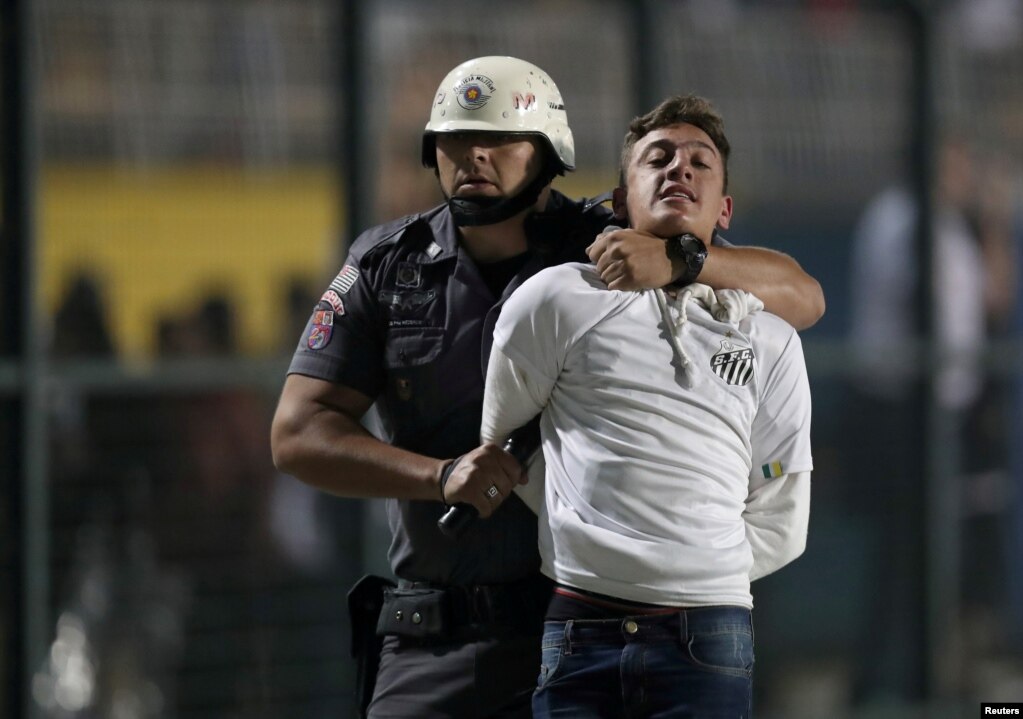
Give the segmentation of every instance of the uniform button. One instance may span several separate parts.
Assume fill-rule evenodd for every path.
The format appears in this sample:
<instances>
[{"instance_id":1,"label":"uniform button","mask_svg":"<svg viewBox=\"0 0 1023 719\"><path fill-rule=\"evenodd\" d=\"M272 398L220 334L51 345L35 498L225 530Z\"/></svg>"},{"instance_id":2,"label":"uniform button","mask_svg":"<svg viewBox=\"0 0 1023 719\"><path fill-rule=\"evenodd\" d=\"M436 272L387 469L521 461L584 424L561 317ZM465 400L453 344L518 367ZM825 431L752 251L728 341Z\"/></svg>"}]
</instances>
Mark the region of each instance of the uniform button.
<instances>
[{"instance_id":1,"label":"uniform button","mask_svg":"<svg viewBox=\"0 0 1023 719\"><path fill-rule=\"evenodd\" d=\"M633 634L637 633L639 628L638 624L635 621L629 620L625 622L624 627L625 631L629 634Z\"/></svg>"},{"instance_id":2,"label":"uniform button","mask_svg":"<svg viewBox=\"0 0 1023 719\"><path fill-rule=\"evenodd\" d=\"M422 618L420 613L415 611L411 617L412 622L417 625L421 623L422 622Z\"/></svg>"},{"instance_id":3,"label":"uniform button","mask_svg":"<svg viewBox=\"0 0 1023 719\"><path fill-rule=\"evenodd\" d=\"M400 609L395 612L395 619L398 621L402 621L403 617L403 613Z\"/></svg>"}]
</instances>

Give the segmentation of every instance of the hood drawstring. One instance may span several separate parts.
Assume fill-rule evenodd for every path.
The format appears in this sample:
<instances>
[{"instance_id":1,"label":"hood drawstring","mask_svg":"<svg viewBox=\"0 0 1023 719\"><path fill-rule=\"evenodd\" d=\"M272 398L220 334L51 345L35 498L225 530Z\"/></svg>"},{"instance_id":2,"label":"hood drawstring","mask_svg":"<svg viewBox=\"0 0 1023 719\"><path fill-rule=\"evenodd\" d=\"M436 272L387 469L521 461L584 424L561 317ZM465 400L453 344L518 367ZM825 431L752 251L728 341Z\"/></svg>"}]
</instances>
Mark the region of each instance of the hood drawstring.
<instances>
[{"instance_id":1,"label":"hood drawstring","mask_svg":"<svg viewBox=\"0 0 1023 719\"><path fill-rule=\"evenodd\" d=\"M674 299L670 300L662 289L658 288L655 292L662 317L668 329L674 350L680 363L683 374L690 385L692 381L690 370L693 362L686 352L681 342L680 335L683 327L688 320L687 315L687 303L694 294L691 286L686 286ZM673 318L669 308L669 303L674 305L679 319Z\"/></svg>"}]
</instances>

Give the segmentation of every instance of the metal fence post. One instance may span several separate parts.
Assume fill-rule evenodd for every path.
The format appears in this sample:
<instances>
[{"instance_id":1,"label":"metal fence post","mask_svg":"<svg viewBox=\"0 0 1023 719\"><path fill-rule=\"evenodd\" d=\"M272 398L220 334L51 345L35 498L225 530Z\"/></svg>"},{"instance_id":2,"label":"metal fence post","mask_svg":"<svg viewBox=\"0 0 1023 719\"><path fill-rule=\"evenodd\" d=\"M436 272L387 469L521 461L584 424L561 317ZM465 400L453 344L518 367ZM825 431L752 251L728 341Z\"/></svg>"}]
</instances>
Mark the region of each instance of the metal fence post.
<instances>
[{"instance_id":1,"label":"metal fence post","mask_svg":"<svg viewBox=\"0 0 1023 719\"><path fill-rule=\"evenodd\" d=\"M961 514L959 510L957 476L960 466L960 436L954 411L944 406L938 393L938 378L949 358L940 338L936 308L943 288L936 284L934 227L936 159L939 120L936 99L936 16L941 9L932 0L908 0L905 6L912 46L912 83L910 163L911 187L917 199L916 254L919 280L916 288L917 326L922 352L918 360L923 374L919 389L922 446L917 448L921 465L919 495L923 503L919 536L922 562L918 593L921 599L920 654L918 694L928 704L956 697L959 672L961 565Z\"/></svg>"},{"instance_id":2,"label":"metal fence post","mask_svg":"<svg viewBox=\"0 0 1023 719\"><path fill-rule=\"evenodd\" d=\"M31 690L31 677L44 658L48 639L50 597L48 511L48 481L46 469L45 372L35 280L37 276L35 217L38 151L36 113L36 67L32 0L13 0L3 4L0 26L2 45L3 122L5 137L3 145L3 287L6 310L3 348L15 358L21 378L5 428L12 456L4 464L12 470L13 598L11 641L12 655L10 700L7 709L12 718L36 716Z\"/></svg>"}]
</instances>

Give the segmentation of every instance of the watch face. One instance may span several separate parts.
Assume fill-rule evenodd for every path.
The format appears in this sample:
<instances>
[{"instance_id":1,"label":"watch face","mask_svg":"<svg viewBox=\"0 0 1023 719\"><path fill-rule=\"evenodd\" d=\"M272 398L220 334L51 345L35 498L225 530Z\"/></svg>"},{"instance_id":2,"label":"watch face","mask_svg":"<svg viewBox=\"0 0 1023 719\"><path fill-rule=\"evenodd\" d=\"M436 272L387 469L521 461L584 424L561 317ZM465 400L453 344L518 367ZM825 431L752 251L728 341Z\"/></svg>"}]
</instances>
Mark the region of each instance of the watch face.
<instances>
[{"instance_id":1,"label":"watch face","mask_svg":"<svg viewBox=\"0 0 1023 719\"><path fill-rule=\"evenodd\" d=\"M695 259L702 259L706 252L704 244L694 235L687 233L679 236L679 246L685 256L690 263Z\"/></svg>"},{"instance_id":2,"label":"watch face","mask_svg":"<svg viewBox=\"0 0 1023 719\"><path fill-rule=\"evenodd\" d=\"M706 247L700 239L690 233L684 233L670 239L669 246L674 254L683 261L686 267L685 273L675 282L681 285L688 284L694 281L702 269L707 253Z\"/></svg>"}]
</instances>

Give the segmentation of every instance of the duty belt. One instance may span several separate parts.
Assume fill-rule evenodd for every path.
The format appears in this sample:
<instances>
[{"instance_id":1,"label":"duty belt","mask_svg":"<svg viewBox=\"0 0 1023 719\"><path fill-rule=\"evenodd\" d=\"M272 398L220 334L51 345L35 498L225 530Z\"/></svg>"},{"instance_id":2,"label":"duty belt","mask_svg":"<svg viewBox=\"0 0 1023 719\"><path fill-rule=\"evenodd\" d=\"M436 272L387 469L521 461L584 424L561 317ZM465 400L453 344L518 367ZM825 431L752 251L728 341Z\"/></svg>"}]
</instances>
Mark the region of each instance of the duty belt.
<instances>
[{"instance_id":1,"label":"duty belt","mask_svg":"<svg viewBox=\"0 0 1023 719\"><path fill-rule=\"evenodd\" d=\"M553 583L545 577L540 575L508 583L492 584L446 585L434 582L398 580L398 589L432 589L442 591L447 605L447 612L452 628L485 625L495 625L523 630L530 629L541 630L543 618L552 595Z\"/></svg>"}]
</instances>

